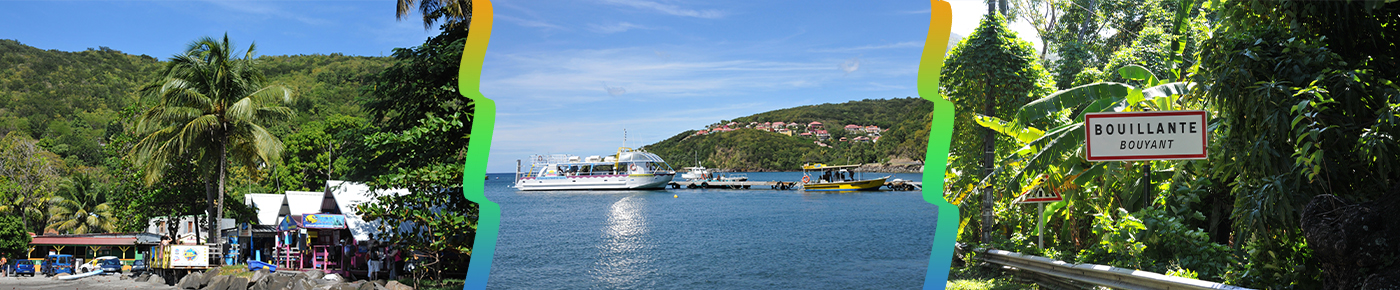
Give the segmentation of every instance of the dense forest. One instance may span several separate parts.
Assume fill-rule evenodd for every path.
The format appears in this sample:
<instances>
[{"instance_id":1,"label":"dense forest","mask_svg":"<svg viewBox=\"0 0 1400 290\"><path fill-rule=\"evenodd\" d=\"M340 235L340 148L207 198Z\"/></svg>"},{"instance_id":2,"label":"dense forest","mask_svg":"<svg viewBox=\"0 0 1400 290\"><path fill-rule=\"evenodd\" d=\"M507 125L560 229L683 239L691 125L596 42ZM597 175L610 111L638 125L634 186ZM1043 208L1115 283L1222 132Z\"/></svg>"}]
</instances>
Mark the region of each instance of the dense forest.
<instances>
[{"instance_id":1,"label":"dense forest","mask_svg":"<svg viewBox=\"0 0 1400 290\"><path fill-rule=\"evenodd\" d=\"M836 104L811 105L777 110L721 121L711 126L718 126L732 122L740 124L738 130L697 135L697 130L686 131L660 142L642 148L657 154L676 167L695 166L698 162L701 166L737 171L781 171L798 170L807 163L846 164L887 162L898 160L922 160L925 152L933 103L917 98L897 98L893 99L869 99ZM801 124L803 133L807 123L820 121L831 135L829 140L819 141L814 137L793 136L743 127L752 122L795 122ZM869 134L861 132L848 132L842 128L851 124L866 126L879 126L882 130L878 142L855 142L849 140Z\"/></svg>"},{"instance_id":2,"label":"dense forest","mask_svg":"<svg viewBox=\"0 0 1400 290\"><path fill-rule=\"evenodd\" d=\"M956 108L945 187L947 200L961 211L957 240L974 248L1010 250L1069 262L1108 265L1260 289L1395 289L1400 273L1394 267L1400 250L1400 221L1394 213L1400 202L1400 171L1393 170L1400 144L1393 136L1400 135L1400 69L1396 69L1400 31L1400 3L1392 1L1205 1L1157 0L1105 1L1064 0L992 5L976 30L949 51L940 79L940 90ZM1146 112L1200 110L1208 114L1206 159L1186 160L1091 161L1085 143L1085 114L1105 112ZM991 267L979 267L973 252L951 276L976 280L982 271L1001 271ZM1008 27L1018 19L1036 23L1040 50ZM1013 202L1019 196L1041 190L1059 194L1064 200L1043 205ZM1044 218L1044 235L1037 234L1037 220Z\"/></svg>"},{"instance_id":3,"label":"dense forest","mask_svg":"<svg viewBox=\"0 0 1400 290\"><path fill-rule=\"evenodd\" d=\"M63 167L70 171L88 167L102 167L104 159L121 157L102 151L102 146L134 125L141 108L148 107L157 100L139 94L142 86L153 81L163 62L151 56L127 54L105 47L76 52L45 50L25 45L16 40L0 39L0 136L15 132L39 141L40 147L60 157ZM255 60L270 83L285 86L294 92L294 102L289 106L297 113L289 120L271 125L268 130L279 136L298 136L303 127L325 127L324 122L346 118L363 118L368 115L360 105L366 101L371 80L394 61L388 57L367 57L333 54L325 55L261 56ZM302 171L282 173L297 180L288 185L275 187L285 190L315 190L325 179L323 172ZM301 183L300 176L320 174L323 178ZM290 148L291 158L298 158L298 148ZM316 154L300 157L314 159ZM265 192L274 188L261 188Z\"/></svg>"}]
</instances>

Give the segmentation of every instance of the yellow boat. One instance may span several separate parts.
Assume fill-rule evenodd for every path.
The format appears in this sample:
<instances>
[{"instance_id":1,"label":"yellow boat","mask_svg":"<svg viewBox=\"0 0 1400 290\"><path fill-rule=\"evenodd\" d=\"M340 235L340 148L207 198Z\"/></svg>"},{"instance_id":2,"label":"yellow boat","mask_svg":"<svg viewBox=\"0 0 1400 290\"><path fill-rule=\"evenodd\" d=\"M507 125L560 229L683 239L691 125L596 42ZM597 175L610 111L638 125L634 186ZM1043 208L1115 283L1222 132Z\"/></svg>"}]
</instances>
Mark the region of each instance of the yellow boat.
<instances>
[{"instance_id":1,"label":"yellow boat","mask_svg":"<svg viewBox=\"0 0 1400 290\"><path fill-rule=\"evenodd\" d=\"M807 191L863 191L878 190L890 176L887 176L875 179L859 179L855 171L852 171L860 165L829 166L821 163L813 165L809 164L804 165L803 189Z\"/></svg>"}]
</instances>

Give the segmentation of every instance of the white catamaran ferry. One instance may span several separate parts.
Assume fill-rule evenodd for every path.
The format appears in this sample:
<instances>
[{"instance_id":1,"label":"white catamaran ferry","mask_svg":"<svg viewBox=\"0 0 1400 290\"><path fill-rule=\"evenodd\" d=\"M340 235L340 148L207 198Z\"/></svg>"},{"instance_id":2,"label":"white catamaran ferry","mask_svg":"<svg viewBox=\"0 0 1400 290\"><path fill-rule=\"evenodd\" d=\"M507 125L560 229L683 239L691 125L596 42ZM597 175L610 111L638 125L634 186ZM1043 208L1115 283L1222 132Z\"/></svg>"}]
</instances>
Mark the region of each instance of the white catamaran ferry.
<instances>
[{"instance_id":1,"label":"white catamaran ferry","mask_svg":"<svg viewBox=\"0 0 1400 290\"><path fill-rule=\"evenodd\" d=\"M522 191L539 190L617 190L640 189L663 189L676 173L668 164L657 155L637 149L621 147L615 155L582 157L559 154L549 155L535 155L531 157L531 164L528 171L521 171L522 165L518 163L515 188Z\"/></svg>"}]
</instances>

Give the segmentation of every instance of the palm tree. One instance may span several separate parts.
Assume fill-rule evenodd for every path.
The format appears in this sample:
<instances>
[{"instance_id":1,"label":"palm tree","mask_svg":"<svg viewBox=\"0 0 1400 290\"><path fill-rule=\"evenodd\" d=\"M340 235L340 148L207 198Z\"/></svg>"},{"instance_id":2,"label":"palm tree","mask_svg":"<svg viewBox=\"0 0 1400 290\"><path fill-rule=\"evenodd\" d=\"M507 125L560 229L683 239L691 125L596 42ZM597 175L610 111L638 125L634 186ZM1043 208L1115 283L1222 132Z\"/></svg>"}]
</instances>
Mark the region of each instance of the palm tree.
<instances>
[{"instance_id":1,"label":"palm tree","mask_svg":"<svg viewBox=\"0 0 1400 290\"><path fill-rule=\"evenodd\" d=\"M444 30L456 30L460 29L465 30L470 22L472 7L471 0L424 0L419 2L419 10L423 17L425 29L429 29L439 18L444 18ZM399 20L406 18L414 5L415 0L398 0L396 16Z\"/></svg>"},{"instance_id":2,"label":"palm tree","mask_svg":"<svg viewBox=\"0 0 1400 290\"><path fill-rule=\"evenodd\" d=\"M107 202L107 196L101 189L95 188L91 177L87 174L78 174L70 181L65 182L59 194L50 201L48 225L45 229L67 234L80 234L106 232L113 232L116 228L116 220L113 216L114 210Z\"/></svg>"},{"instance_id":3,"label":"palm tree","mask_svg":"<svg viewBox=\"0 0 1400 290\"><path fill-rule=\"evenodd\" d=\"M287 106L292 100L291 91L284 86L264 86L265 78L254 66L255 44L248 47L242 58L237 58L226 34L221 42L207 36L193 42L185 53L173 56L161 72L157 81L144 87L142 92L158 98L158 103L143 114L136 128L140 140L129 155L146 174L144 180L148 186L159 179L172 162L194 160L197 164L210 202L217 192L217 203L207 202L209 218L210 242L218 241L217 222L223 217L225 176L231 158L250 172L279 160L284 145L261 124L287 119L295 113Z\"/></svg>"}]
</instances>

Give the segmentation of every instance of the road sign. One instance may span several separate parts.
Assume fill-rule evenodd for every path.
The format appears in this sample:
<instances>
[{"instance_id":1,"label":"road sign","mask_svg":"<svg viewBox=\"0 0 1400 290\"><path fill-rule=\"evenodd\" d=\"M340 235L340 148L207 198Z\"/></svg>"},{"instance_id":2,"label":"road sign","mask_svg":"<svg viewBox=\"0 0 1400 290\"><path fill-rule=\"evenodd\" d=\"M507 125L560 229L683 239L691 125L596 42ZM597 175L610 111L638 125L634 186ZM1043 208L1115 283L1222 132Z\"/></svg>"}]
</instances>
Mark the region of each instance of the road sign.
<instances>
[{"instance_id":1,"label":"road sign","mask_svg":"<svg viewBox=\"0 0 1400 290\"><path fill-rule=\"evenodd\" d=\"M1174 159L1205 159L1207 142L1206 113L1202 111L1191 111L1125 112L1103 113L1086 113L1085 118L1087 161L1169 160Z\"/></svg>"},{"instance_id":2,"label":"road sign","mask_svg":"<svg viewBox=\"0 0 1400 290\"><path fill-rule=\"evenodd\" d=\"M1061 195L1057 192L1052 191L1048 191L1043 187L1037 187L1023 194L1014 200L1013 199L1013 204L1029 203L1045 203L1062 201L1063 199Z\"/></svg>"}]
</instances>

